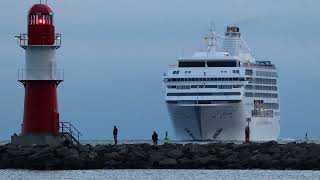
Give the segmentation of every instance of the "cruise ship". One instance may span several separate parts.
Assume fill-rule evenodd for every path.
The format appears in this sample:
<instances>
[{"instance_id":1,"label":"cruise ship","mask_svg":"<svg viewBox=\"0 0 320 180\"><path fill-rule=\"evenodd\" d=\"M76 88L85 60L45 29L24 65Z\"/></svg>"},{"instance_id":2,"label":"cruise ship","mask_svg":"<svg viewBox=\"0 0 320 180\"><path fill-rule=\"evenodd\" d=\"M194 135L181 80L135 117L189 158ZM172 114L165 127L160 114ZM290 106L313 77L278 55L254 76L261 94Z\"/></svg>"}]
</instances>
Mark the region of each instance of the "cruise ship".
<instances>
[{"instance_id":1,"label":"cruise ship","mask_svg":"<svg viewBox=\"0 0 320 180\"><path fill-rule=\"evenodd\" d=\"M280 132L280 106L278 82L278 75L276 66L269 61L255 59L245 41L242 39L239 27L235 26L228 26L224 35L221 35L211 30L206 36L207 46L206 51L197 52L192 56L179 58L177 64L169 66L167 73L164 74L164 84L166 88L166 105L178 140L211 140L234 141L241 141L245 140L245 129L248 125L250 129L250 141L262 141L277 140Z\"/></svg>"}]
</instances>

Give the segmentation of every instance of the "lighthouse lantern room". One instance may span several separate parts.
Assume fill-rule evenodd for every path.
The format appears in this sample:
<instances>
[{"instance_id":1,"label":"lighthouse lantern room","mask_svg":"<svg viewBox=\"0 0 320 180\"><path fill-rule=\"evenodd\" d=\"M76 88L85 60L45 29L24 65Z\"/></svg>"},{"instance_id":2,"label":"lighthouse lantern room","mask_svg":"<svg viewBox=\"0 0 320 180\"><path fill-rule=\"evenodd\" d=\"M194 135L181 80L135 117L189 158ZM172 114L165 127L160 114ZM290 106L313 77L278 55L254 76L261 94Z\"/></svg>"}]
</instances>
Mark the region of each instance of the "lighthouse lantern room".
<instances>
[{"instance_id":1,"label":"lighthouse lantern room","mask_svg":"<svg viewBox=\"0 0 320 180\"><path fill-rule=\"evenodd\" d=\"M23 122L21 126L21 134L12 136L12 143L17 144L55 144L60 143L61 137L59 134L59 116L57 96L57 87L63 80L63 69L57 69L57 64L55 56L56 51L61 45L61 34L55 34L54 18L54 14L50 7L46 4L35 4L30 8L28 15L28 30L27 34L22 34L16 37L20 46L25 50L25 69L18 69L18 79L23 85L25 89L24 107Z\"/></svg>"}]
</instances>

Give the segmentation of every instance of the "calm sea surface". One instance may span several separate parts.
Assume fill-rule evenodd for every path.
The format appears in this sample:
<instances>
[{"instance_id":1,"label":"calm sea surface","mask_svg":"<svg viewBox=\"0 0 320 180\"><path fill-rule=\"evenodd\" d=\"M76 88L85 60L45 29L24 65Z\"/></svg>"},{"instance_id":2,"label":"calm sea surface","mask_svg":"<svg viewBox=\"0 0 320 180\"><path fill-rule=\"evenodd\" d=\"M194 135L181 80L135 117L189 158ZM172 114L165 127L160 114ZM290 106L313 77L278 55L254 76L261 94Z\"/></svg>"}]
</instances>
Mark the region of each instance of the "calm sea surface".
<instances>
[{"instance_id":1,"label":"calm sea surface","mask_svg":"<svg viewBox=\"0 0 320 180\"><path fill-rule=\"evenodd\" d=\"M66 179L70 180L77 179L94 179L98 180L103 179L128 180L163 180L161 179L170 180L231 180L267 180L271 179L284 180L296 180L305 179L309 180L316 179L320 179L320 171L277 171L271 170L267 171L257 170L87 170L65 171L37 171L15 170L0 170L0 180L14 179L21 180L19 179L28 180L49 180Z\"/></svg>"}]
</instances>

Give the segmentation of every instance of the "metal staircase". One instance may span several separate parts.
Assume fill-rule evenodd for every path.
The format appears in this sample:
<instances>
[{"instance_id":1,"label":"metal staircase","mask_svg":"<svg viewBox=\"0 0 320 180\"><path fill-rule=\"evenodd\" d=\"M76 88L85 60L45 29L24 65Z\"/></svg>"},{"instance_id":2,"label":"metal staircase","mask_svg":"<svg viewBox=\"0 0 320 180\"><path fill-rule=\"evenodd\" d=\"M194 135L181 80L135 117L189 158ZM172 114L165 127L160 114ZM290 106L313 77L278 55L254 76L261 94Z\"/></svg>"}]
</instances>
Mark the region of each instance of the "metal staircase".
<instances>
[{"instance_id":1,"label":"metal staircase","mask_svg":"<svg viewBox=\"0 0 320 180\"><path fill-rule=\"evenodd\" d=\"M62 133L65 138L71 141L76 144L80 144L80 136L82 136L82 133L75 128L70 122L60 122L59 124L60 128L60 132Z\"/></svg>"}]
</instances>

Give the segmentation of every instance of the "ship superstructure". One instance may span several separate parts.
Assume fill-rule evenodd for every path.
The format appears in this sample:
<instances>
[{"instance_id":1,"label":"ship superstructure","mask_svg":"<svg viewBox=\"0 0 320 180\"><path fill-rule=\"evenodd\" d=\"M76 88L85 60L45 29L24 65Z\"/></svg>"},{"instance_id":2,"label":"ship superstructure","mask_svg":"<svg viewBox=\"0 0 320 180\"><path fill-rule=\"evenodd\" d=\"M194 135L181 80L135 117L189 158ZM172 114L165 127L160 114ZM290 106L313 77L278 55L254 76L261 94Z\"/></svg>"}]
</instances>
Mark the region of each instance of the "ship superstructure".
<instances>
[{"instance_id":1,"label":"ship superstructure","mask_svg":"<svg viewBox=\"0 0 320 180\"><path fill-rule=\"evenodd\" d=\"M245 128L248 124L251 130L250 139L256 141L276 140L280 132L280 111L278 85L278 76L276 66L269 61L258 61L253 58L248 47L241 37L241 34L238 27L229 25L223 37L213 31L209 32L205 39L208 41L207 51L197 52L193 56L179 58L177 64L169 67L168 71L164 76L164 83L166 87L166 103L178 140L239 140L241 141L245 139ZM218 38L223 40L221 48L219 45Z\"/></svg>"}]
</instances>

